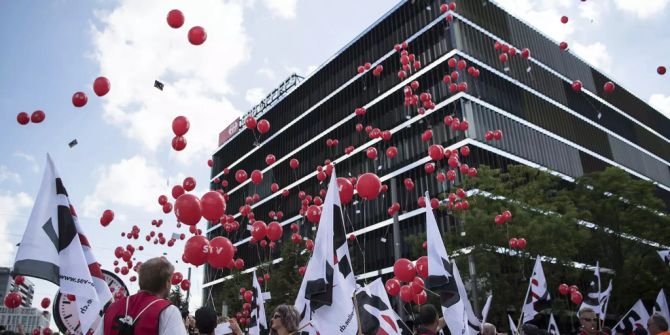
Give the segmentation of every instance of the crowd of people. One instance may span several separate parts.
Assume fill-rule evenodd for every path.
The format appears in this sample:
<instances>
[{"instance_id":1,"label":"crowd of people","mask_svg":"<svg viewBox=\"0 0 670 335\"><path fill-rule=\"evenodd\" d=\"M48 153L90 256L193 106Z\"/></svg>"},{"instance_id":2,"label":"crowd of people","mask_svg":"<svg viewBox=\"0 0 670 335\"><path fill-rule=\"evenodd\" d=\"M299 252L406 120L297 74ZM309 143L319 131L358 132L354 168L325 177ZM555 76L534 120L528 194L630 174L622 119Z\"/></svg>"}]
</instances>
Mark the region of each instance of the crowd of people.
<instances>
[{"instance_id":1,"label":"crowd of people","mask_svg":"<svg viewBox=\"0 0 670 335\"><path fill-rule=\"evenodd\" d=\"M106 310L103 320L94 334L115 335L196 335L232 334L239 335L244 333L234 318L229 318L218 313L210 307L203 307L197 310L194 316L182 313L166 299L171 289L171 279L175 268L165 257L156 257L142 264L139 271L139 285L140 289L137 293L126 298L115 301ZM271 335L290 335L299 333L300 316L293 305L280 305L274 311L268 326ZM421 335L449 334L444 318L440 318L435 306L428 304L420 306L415 322L414 334ZM614 335L609 328L599 328L599 321L596 313L591 308L583 308L578 314L581 329L574 335ZM645 329L638 327L632 335L670 335L668 331L668 320L658 314L653 314L649 319ZM548 331L531 322L520 326L519 335L550 335ZM489 323L483 323L480 335L499 335L495 326ZM7 331L0 325L0 335L25 335L22 329L17 332ZM225 325L225 331L217 331L217 327Z\"/></svg>"}]
</instances>

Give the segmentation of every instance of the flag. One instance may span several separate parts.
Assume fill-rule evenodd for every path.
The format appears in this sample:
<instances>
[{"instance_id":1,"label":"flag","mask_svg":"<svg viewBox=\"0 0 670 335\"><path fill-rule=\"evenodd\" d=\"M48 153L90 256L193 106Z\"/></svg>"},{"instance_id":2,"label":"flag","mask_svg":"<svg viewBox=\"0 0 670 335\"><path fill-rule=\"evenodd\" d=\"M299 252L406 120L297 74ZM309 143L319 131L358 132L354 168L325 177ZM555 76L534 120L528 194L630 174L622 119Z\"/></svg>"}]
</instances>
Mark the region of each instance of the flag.
<instances>
[{"instance_id":1,"label":"flag","mask_svg":"<svg viewBox=\"0 0 670 335\"><path fill-rule=\"evenodd\" d=\"M599 299L600 299L600 314L601 320L605 320L606 318L607 307L608 305L612 290L612 280L610 279L608 286L608 287L605 291L601 292Z\"/></svg>"},{"instance_id":2,"label":"flag","mask_svg":"<svg viewBox=\"0 0 670 335\"><path fill-rule=\"evenodd\" d=\"M510 331L512 335L514 335L519 334L518 330L513 320L509 314L508 315L508 319L510 327Z\"/></svg>"},{"instance_id":3,"label":"flag","mask_svg":"<svg viewBox=\"0 0 670 335\"><path fill-rule=\"evenodd\" d=\"M666 296L663 289L662 288L658 295L656 301L652 310L652 314L658 313L659 314L664 317L666 321L670 320L670 310L667 303Z\"/></svg>"},{"instance_id":4,"label":"flag","mask_svg":"<svg viewBox=\"0 0 670 335\"><path fill-rule=\"evenodd\" d=\"M428 259L428 277L426 280L426 287L430 290L440 295L440 301L444 319L449 330L452 335L467 334L477 334L481 326L481 321L475 316L457 267L456 263L449 261L447 252L445 247L431 207L426 205L426 223ZM426 202L431 201L426 193Z\"/></svg>"},{"instance_id":5,"label":"flag","mask_svg":"<svg viewBox=\"0 0 670 335\"><path fill-rule=\"evenodd\" d=\"M552 313L551 315L550 313L550 318L548 327L547 331L549 334L550 335L560 335L560 331L559 330L556 322Z\"/></svg>"},{"instance_id":6,"label":"flag","mask_svg":"<svg viewBox=\"0 0 670 335\"><path fill-rule=\"evenodd\" d=\"M96 261L89 243L78 221L74 208L70 203L67 192L51 158L48 154L45 171L37 197L15 259L13 273L44 279L58 285L61 293L76 295L77 310L81 329L85 334L101 315L105 304L112 299L112 295L104 279L100 266Z\"/></svg>"},{"instance_id":7,"label":"flag","mask_svg":"<svg viewBox=\"0 0 670 335\"><path fill-rule=\"evenodd\" d=\"M550 295L547 286L546 278L544 274L540 258L538 254L533 270L533 273L530 279L529 286L524 305L522 309L523 319L523 323L531 321L539 311L542 311L550 306Z\"/></svg>"},{"instance_id":8,"label":"flag","mask_svg":"<svg viewBox=\"0 0 670 335\"><path fill-rule=\"evenodd\" d=\"M659 255L663 261L667 266L670 266L670 249L666 250L660 250L658 251Z\"/></svg>"},{"instance_id":9,"label":"flag","mask_svg":"<svg viewBox=\"0 0 670 335\"><path fill-rule=\"evenodd\" d=\"M356 299L361 327L362 334L367 335L375 335L379 334L390 335L399 335L402 333L397 322L397 317L395 311L393 310L383 283L380 277L376 280L357 291L356 295Z\"/></svg>"},{"instance_id":10,"label":"flag","mask_svg":"<svg viewBox=\"0 0 670 335\"><path fill-rule=\"evenodd\" d=\"M265 309L264 308L264 298L261 287L259 283L256 275L256 271L254 269L253 274L253 280L252 284L253 290L253 296L251 304L251 311L249 326L249 335L265 335L269 334L269 330L267 325Z\"/></svg>"},{"instance_id":11,"label":"flag","mask_svg":"<svg viewBox=\"0 0 670 335\"><path fill-rule=\"evenodd\" d=\"M489 295L482 310L482 320L481 322L482 326L485 322L486 323L487 318L490 308L492 300L493 295Z\"/></svg>"},{"instance_id":12,"label":"flag","mask_svg":"<svg viewBox=\"0 0 670 335\"><path fill-rule=\"evenodd\" d=\"M358 322L353 301L356 284L349 253L335 172L333 171L324 203L316 237L313 253L308 263L306 272L302 282L296 302L297 308L303 318L302 327L309 322L317 331L322 327L321 332L331 334L356 334L358 330Z\"/></svg>"},{"instance_id":13,"label":"flag","mask_svg":"<svg viewBox=\"0 0 670 335\"><path fill-rule=\"evenodd\" d=\"M630 334L636 329L641 328L646 330L647 322L649 318L649 315L640 298L635 304L622 318L612 329L612 334L617 333Z\"/></svg>"},{"instance_id":14,"label":"flag","mask_svg":"<svg viewBox=\"0 0 670 335\"><path fill-rule=\"evenodd\" d=\"M602 313L600 305L601 289L600 272L599 268L599 264L597 261L596 267L594 271L594 275L587 289L587 292L578 310L580 311L586 308L590 308L602 319L604 319Z\"/></svg>"}]
</instances>

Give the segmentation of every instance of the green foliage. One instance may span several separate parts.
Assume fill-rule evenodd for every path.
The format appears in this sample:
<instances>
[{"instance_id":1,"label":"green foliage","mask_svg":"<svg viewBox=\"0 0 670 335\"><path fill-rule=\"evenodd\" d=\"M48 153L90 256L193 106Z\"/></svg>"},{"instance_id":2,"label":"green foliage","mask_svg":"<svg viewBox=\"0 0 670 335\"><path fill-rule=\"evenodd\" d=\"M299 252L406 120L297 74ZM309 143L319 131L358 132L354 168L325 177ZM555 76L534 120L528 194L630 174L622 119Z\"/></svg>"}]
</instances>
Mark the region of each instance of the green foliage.
<instances>
[{"instance_id":1,"label":"green foliage","mask_svg":"<svg viewBox=\"0 0 670 335\"><path fill-rule=\"evenodd\" d=\"M179 287L175 285L171 291L168 296L168 300L174 305L181 310L183 306L184 307L188 305L188 304Z\"/></svg>"}]
</instances>

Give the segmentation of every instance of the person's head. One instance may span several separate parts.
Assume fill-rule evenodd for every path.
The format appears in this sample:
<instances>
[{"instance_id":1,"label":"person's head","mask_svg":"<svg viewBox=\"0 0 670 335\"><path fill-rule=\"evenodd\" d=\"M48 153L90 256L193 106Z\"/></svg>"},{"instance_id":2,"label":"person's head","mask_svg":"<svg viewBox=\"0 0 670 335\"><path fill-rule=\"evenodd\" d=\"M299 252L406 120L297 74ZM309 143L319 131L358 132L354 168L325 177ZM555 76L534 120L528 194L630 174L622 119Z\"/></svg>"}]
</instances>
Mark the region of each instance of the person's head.
<instances>
[{"instance_id":1,"label":"person's head","mask_svg":"<svg viewBox=\"0 0 670 335\"><path fill-rule=\"evenodd\" d=\"M532 324L528 323L521 325L520 334L523 335L539 335L539 328L536 326Z\"/></svg>"},{"instance_id":2,"label":"person's head","mask_svg":"<svg viewBox=\"0 0 670 335\"><path fill-rule=\"evenodd\" d=\"M439 323L439 319L437 311L435 307L431 304L427 304L421 306L419 310L418 322L422 327L427 328L433 331L437 331Z\"/></svg>"},{"instance_id":3,"label":"person's head","mask_svg":"<svg viewBox=\"0 0 670 335\"><path fill-rule=\"evenodd\" d=\"M216 313L212 308L208 307L202 307L195 311L195 325L199 332L201 334L205 335L214 334L214 330L217 325L217 317Z\"/></svg>"},{"instance_id":4,"label":"person's head","mask_svg":"<svg viewBox=\"0 0 670 335\"><path fill-rule=\"evenodd\" d=\"M485 323L482 325L481 334L484 335L495 335L497 334L497 330L495 326L493 324L489 323Z\"/></svg>"},{"instance_id":5,"label":"person's head","mask_svg":"<svg viewBox=\"0 0 670 335\"><path fill-rule=\"evenodd\" d=\"M297 311L293 305L279 305L275 310L273 314L270 327L273 331L273 333L278 333L281 331L287 333L294 332L298 330L300 321L300 317Z\"/></svg>"},{"instance_id":6,"label":"person's head","mask_svg":"<svg viewBox=\"0 0 670 335\"><path fill-rule=\"evenodd\" d=\"M155 257L145 262L140 266L139 275L139 285L140 289L163 298L167 298L171 285L171 278L174 271L174 267L168 260L163 257Z\"/></svg>"},{"instance_id":7,"label":"person's head","mask_svg":"<svg viewBox=\"0 0 670 335\"><path fill-rule=\"evenodd\" d=\"M647 328L650 334L652 335L656 335L662 332L668 331L668 320L667 320L661 315L657 313L654 313L649 319L647 323Z\"/></svg>"},{"instance_id":8,"label":"person's head","mask_svg":"<svg viewBox=\"0 0 670 335\"><path fill-rule=\"evenodd\" d=\"M579 319L582 330L589 334L593 334L597 332L598 323L598 319L596 314L593 309L587 307L582 309L578 313Z\"/></svg>"}]
</instances>

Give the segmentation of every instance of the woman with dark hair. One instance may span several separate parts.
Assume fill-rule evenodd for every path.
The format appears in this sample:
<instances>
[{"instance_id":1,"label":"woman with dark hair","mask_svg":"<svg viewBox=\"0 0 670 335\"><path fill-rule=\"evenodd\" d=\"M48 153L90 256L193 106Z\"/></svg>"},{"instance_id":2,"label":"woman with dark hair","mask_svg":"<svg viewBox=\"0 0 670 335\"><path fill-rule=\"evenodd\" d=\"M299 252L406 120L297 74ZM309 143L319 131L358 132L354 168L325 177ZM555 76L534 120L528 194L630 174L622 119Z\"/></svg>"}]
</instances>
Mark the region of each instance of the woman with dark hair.
<instances>
[{"instance_id":1,"label":"woman with dark hair","mask_svg":"<svg viewBox=\"0 0 670 335\"><path fill-rule=\"evenodd\" d=\"M275 310L272 317L271 323L271 327L270 335L288 335L293 333L297 331L299 326L300 318L298 313L294 306L290 305L279 305Z\"/></svg>"}]
</instances>

